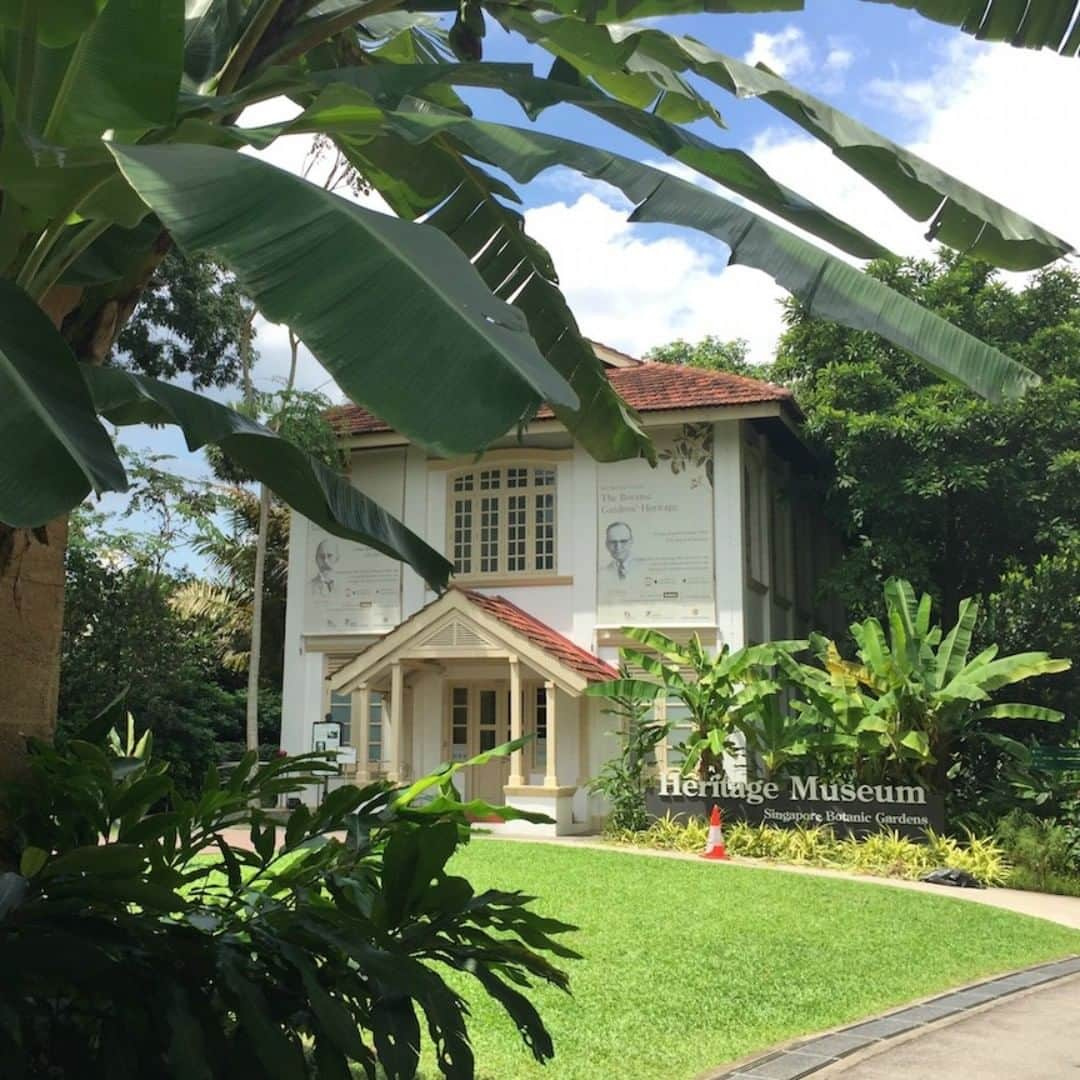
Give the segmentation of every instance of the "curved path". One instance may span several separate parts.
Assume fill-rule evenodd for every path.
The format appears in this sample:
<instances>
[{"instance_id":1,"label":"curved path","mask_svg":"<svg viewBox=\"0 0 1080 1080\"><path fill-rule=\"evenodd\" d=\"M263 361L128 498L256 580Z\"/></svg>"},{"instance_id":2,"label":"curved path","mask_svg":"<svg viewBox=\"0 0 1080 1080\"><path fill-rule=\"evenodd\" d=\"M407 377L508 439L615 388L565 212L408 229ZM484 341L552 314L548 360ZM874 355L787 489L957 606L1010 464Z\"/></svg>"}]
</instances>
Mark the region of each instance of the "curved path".
<instances>
[{"instance_id":1,"label":"curved path","mask_svg":"<svg viewBox=\"0 0 1080 1080\"><path fill-rule=\"evenodd\" d=\"M909 1080L1016 1080L1063 1080L1080 1077L1080 1040L1070 1019L1080 1016L1080 976L1073 976L1011 999L989 1005L912 1038L880 1043L870 1050L817 1072L818 1077L844 1076L847 1080L888 1080L899 1076Z\"/></svg>"},{"instance_id":2,"label":"curved path","mask_svg":"<svg viewBox=\"0 0 1080 1080\"><path fill-rule=\"evenodd\" d=\"M809 1038L703 1075L698 1080L800 1080L806 1078L844 1077L848 1080L972 1080L1062 1080L1080 1077L1080 1047L1071 1018L1080 1013L1080 958L1046 964L976 984L838 1030Z\"/></svg>"},{"instance_id":3,"label":"curved path","mask_svg":"<svg viewBox=\"0 0 1080 1080\"><path fill-rule=\"evenodd\" d=\"M989 905L1022 914L1049 920L1074 929L1080 929L1080 897L1061 896L1004 888L965 889L821 868L774 863L764 860L734 857L726 861L707 863L716 867L746 867L837 878L916 891ZM517 842L540 843L589 848L632 855L676 859L706 863L698 855L602 842L595 837L568 837L550 838L504 835L493 832L488 834L478 833L477 838L489 838Z\"/></svg>"}]
</instances>

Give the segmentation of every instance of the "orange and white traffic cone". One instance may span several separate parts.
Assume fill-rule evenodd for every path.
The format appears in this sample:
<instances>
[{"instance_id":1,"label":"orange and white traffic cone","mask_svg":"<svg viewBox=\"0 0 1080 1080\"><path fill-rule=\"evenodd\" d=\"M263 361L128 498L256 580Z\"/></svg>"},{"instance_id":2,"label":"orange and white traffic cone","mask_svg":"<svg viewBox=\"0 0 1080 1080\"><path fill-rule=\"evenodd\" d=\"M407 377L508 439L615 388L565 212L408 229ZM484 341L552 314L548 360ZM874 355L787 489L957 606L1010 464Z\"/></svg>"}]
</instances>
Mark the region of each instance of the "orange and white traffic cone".
<instances>
[{"instance_id":1,"label":"orange and white traffic cone","mask_svg":"<svg viewBox=\"0 0 1080 1080\"><path fill-rule=\"evenodd\" d=\"M727 860L729 857L726 851L722 828L722 816L718 806L714 805L712 809L706 847L703 857L707 859L720 860Z\"/></svg>"}]
</instances>

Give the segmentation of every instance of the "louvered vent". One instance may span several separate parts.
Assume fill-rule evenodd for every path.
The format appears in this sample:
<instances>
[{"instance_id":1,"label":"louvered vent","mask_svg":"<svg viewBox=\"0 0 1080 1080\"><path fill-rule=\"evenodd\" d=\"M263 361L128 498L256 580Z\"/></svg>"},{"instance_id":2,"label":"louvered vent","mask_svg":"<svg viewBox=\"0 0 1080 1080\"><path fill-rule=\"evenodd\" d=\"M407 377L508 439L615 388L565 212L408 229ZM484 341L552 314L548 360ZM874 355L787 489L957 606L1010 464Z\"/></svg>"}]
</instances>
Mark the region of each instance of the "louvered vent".
<instances>
[{"instance_id":1,"label":"louvered vent","mask_svg":"<svg viewBox=\"0 0 1080 1080\"><path fill-rule=\"evenodd\" d=\"M488 648L492 643L465 623L458 620L453 620L437 629L420 643L421 647L425 649L478 648Z\"/></svg>"},{"instance_id":2,"label":"louvered vent","mask_svg":"<svg viewBox=\"0 0 1080 1080\"><path fill-rule=\"evenodd\" d=\"M424 648L442 648L454 646L457 642L457 623L452 622L442 627L421 642Z\"/></svg>"},{"instance_id":3,"label":"louvered vent","mask_svg":"<svg viewBox=\"0 0 1080 1080\"><path fill-rule=\"evenodd\" d=\"M486 647L490 644L486 639L465 624L458 623L453 625L456 631L456 639L455 644L459 646Z\"/></svg>"}]
</instances>

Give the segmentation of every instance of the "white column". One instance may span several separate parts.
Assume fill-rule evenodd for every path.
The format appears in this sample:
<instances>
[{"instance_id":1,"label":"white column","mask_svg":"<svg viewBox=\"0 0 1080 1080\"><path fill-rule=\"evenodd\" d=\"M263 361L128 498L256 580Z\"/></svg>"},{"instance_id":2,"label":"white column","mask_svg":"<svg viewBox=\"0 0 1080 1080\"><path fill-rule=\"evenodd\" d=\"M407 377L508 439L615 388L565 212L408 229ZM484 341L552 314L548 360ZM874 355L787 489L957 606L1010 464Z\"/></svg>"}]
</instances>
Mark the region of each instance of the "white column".
<instances>
[{"instance_id":1,"label":"white column","mask_svg":"<svg viewBox=\"0 0 1080 1080\"><path fill-rule=\"evenodd\" d=\"M522 721L520 669L519 659L513 655L509 658L510 672L510 740L519 740L522 736ZM510 772L507 782L509 786L522 786L525 781L523 773L523 750L519 748L512 751L510 759Z\"/></svg>"},{"instance_id":2,"label":"white column","mask_svg":"<svg viewBox=\"0 0 1080 1080\"><path fill-rule=\"evenodd\" d=\"M544 783L546 787L558 787L557 770L556 766L557 754L556 690L553 682L547 680L544 685L545 693L547 728L546 766Z\"/></svg>"},{"instance_id":3,"label":"white column","mask_svg":"<svg viewBox=\"0 0 1080 1080\"><path fill-rule=\"evenodd\" d=\"M589 699L582 695L577 700L578 740L578 770L577 785L582 788L591 780L589 758L588 703Z\"/></svg>"},{"instance_id":4,"label":"white column","mask_svg":"<svg viewBox=\"0 0 1080 1080\"><path fill-rule=\"evenodd\" d=\"M365 682L359 686L353 695L352 724L352 742L357 751L356 779L361 782L369 780L370 691L368 686Z\"/></svg>"},{"instance_id":5,"label":"white column","mask_svg":"<svg viewBox=\"0 0 1080 1080\"><path fill-rule=\"evenodd\" d=\"M728 421L714 424L714 527L716 594L716 619L719 642L738 650L745 642L744 617L746 564L743 493L743 447L739 421Z\"/></svg>"},{"instance_id":6,"label":"white column","mask_svg":"<svg viewBox=\"0 0 1080 1080\"><path fill-rule=\"evenodd\" d=\"M404 684L403 671L400 662L396 661L392 664L391 673L390 718L390 757L388 771L391 780L400 781L404 779L406 774L403 712Z\"/></svg>"},{"instance_id":7,"label":"white column","mask_svg":"<svg viewBox=\"0 0 1080 1080\"><path fill-rule=\"evenodd\" d=\"M440 535L428 533L428 470L425 452L419 447L411 444L404 450L403 472L404 486L402 512L402 521L419 536ZM402 607L401 616L403 620L423 608L425 600L425 585L419 575L408 566L403 566L402 593Z\"/></svg>"}]
</instances>

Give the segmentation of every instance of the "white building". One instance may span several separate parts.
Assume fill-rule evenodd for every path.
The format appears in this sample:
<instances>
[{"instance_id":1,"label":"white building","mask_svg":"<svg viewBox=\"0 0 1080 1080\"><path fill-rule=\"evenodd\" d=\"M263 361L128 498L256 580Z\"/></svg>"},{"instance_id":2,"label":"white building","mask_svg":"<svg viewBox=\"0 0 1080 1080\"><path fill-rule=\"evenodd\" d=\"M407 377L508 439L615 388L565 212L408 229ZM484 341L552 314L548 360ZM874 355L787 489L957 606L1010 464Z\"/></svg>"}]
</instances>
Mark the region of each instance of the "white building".
<instances>
[{"instance_id":1,"label":"white building","mask_svg":"<svg viewBox=\"0 0 1080 1080\"><path fill-rule=\"evenodd\" d=\"M596 345L613 386L640 415L661 455L655 470L642 460L603 464L590 458L549 413L541 412L522 434L513 433L478 459L434 459L359 406L344 406L337 415L351 458L352 482L455 562L454 587L438 598L411 569L364 548L338 540L294 514L291 533L281 747L290 754L312 750L312 725L329 713L343 724L343 743L356 747L357 765L345 767L348 783L382 776L402 780L424 775L443 761L464 759L521 733L534 735L524 750L465 772L465 796L548 812L560 834L597 828L604 806L583 789L615 749L603 700L582 696L588 683L613 677L624 626L650 626L680 638L695 633L709 646L797 637L825 618L813 609L815 578L834 550L815 510L800 493L799 475L813 467L797 433L800 413L788 390L733 375L639 361Z\"/></svg>"}]
</instances>

